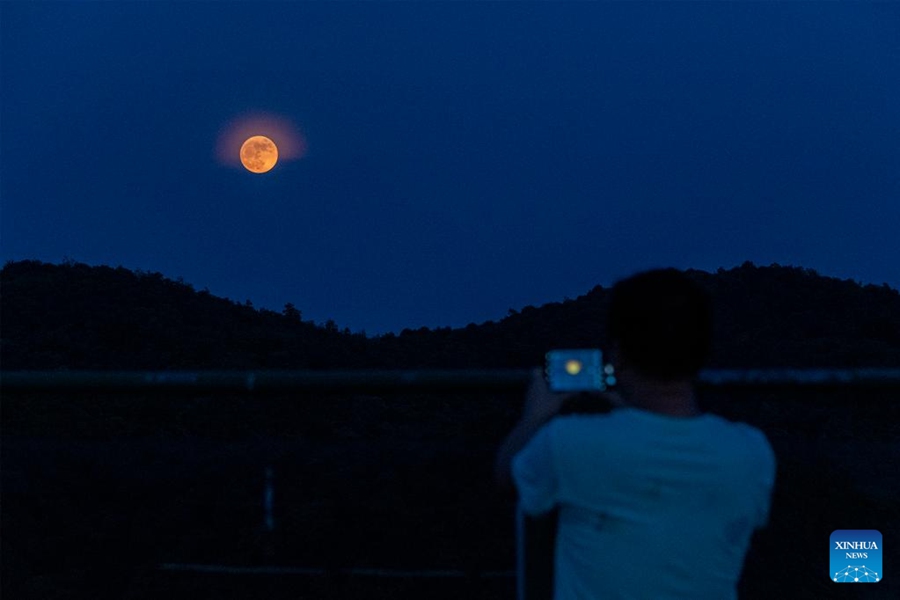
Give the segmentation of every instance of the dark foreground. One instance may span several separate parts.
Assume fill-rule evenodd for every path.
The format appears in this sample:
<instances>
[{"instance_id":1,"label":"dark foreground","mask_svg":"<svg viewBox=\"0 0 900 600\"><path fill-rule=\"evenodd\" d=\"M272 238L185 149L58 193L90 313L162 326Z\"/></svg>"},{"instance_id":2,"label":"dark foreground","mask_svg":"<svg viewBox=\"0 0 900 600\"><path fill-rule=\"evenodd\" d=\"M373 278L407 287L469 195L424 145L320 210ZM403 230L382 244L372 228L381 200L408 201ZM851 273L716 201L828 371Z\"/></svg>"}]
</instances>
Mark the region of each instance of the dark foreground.
<instances>
[{"instance_id":1,"label":"dark foreground","mask_svg":"<svg viewBox=\"0 0 900 600\"><path fill-rule=\"evenodd\" d=\"M33 400L4 399L2 449L2 590L4 598L76 599L411 598L514 598L512 500L495 495L489 471L496 445L516 413L517 400L460 409L451 400L409 404L401 416L388 402L355 399L328 414L288 411L237 402L225 414L203 401L177 405L120 405L112 416L94 400L56 404L37 411ZM895 408L840 408L847 399L789 410L773 401L746 405L738 416L764 428L776 449L780 471L769 529L758 536L746 564L741 590L744 598L900 598L897 499L900 495L900 449ZM828 539L834 529L878 529L884 535L885 580L877 584L832 584L828 579ZM266 469L271 469L271 523L266 523ZM149 414L166 425L148 429Z\"/></svg>"}]
</instances>

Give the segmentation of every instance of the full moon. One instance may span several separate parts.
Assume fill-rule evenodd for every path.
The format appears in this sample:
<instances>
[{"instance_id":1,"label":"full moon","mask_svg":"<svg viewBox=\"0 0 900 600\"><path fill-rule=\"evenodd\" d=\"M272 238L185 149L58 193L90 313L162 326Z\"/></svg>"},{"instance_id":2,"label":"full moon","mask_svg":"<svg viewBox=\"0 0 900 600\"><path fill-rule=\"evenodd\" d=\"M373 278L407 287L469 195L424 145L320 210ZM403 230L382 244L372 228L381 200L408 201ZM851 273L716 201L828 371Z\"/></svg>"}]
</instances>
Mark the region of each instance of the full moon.
<instances>
[{"instance_id":1,"label":"full moon","mask_svg":"<svg viewBox=\"0 0 900 600\"><path fill-rule=\"evenodd\" d=\"M582 365L581 361L571 359L566 362L565 367L566 372L571 375L576 375L580 373L582 369Z\"/></svg>"},{"instance_id":2,"label":"full moon","mask_svg":"<svg viewBox=\"0 0 900 600\"><path fill-rule=\"evenodd\" d=\"M277 162L278 158L278 149L272 140L262 135L256 135L247 139L240 148L240 158L243 165L247 170L256 173L263 173L267 172L273 168Z\"/></svg>"}]
</instances>

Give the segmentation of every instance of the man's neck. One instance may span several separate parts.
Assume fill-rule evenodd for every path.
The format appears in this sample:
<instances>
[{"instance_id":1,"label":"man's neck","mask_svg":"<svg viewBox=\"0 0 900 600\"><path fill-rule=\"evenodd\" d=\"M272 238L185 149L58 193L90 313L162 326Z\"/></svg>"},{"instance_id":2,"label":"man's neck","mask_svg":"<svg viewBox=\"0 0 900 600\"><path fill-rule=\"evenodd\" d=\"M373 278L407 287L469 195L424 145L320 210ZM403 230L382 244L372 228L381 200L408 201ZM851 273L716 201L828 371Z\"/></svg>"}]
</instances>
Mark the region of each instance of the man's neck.
<instances>
[{"instance_id":1,"label":"man's neck","mask_svg":"<svg viewBox=\"0 0 900 600\"><path fill-rule=\"evenodd\" d=\"M637 408L670 416L683 417L698 416L700 412L696 399L692 382L688 381L681 381L671 382L640 379L631 381L629 386L628 403Z\"/></svg>"}]
</instances>

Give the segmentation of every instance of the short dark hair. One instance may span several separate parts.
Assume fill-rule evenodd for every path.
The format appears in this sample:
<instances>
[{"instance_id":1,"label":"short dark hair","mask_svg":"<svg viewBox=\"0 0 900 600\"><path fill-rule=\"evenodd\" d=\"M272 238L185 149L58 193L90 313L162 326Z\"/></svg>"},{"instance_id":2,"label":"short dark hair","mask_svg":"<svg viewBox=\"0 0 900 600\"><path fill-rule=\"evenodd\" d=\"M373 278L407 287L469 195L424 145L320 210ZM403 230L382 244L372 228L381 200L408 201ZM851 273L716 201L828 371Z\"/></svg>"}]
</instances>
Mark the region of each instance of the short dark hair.
<instances>
[{"instance_id":1,"label":"short dark hair","mask_svg":"<svg viewBox=\"0 0 900 600\"><path fill-rule=\"evenodd\" d=\"M608 319L608 332L611 339L618 342L623 358L629 362L642 374L655 379L670 380L694 377L704 365L709 355L712 339L712 313L711 300L707 292L685 274L675 269L657 269L636 274L615 284L612 290Z\"/></svg>"}]
</instances>

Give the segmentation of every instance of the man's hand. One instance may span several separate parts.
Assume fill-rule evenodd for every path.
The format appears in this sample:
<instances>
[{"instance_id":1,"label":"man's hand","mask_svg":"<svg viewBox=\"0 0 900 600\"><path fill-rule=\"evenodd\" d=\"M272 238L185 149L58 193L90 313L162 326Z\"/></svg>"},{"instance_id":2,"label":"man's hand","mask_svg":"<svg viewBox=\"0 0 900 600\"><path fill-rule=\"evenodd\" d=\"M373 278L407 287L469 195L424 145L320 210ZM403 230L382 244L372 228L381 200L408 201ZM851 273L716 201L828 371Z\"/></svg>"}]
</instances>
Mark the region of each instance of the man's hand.
<instances>
[{"instance_id":1,"label":"man's hand","mask_svg":"<svg viewBox=\"0 0 900 600\"><path fill-rule=\"evenodd\" d=\"M526 392L522 421L542 424L560 413L567 401L587 395L596 402L600 403L604 402L615 409L628 405L622 396L616 391L571 392L567 393L552 392L546 382L541 369L537 368L531 371L531 380Z\"/></svg>"},{"instance_id":2,"label":"man's hand","mask_svg":"<svg viewBox=\"0 0 900 600\"><path fill-rule=\"evenodd\" d=\"M558 413L566 399L571 397L575 394L557 393L551 391L544 378L542 369L536 368L531 371L531 379L526 393L522 420L534 424L542 424L549 420Z\"/></svg>"}]
</instances>

